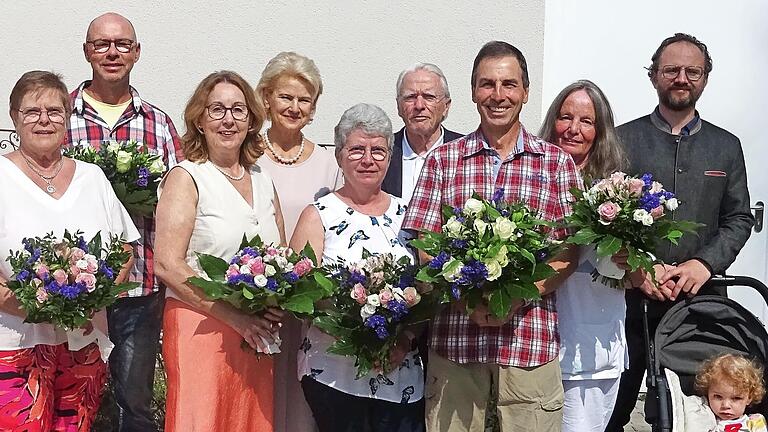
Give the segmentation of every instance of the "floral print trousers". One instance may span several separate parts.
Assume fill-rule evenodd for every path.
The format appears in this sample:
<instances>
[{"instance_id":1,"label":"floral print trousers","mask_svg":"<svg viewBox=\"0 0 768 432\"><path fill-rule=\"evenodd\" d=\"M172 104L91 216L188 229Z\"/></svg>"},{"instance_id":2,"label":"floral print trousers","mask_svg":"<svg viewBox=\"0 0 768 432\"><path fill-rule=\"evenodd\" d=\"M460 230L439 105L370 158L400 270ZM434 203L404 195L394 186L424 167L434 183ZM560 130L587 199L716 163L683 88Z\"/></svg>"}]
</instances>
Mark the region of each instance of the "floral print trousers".
<instances>
[{"instance_id":1,"label":"floral print trousers","mask_svg":"<svg viewBox=\"0 0 768 432\"><path fill-rule=\"evenodd\" d=\"M0 351L0 431L46 432L50 431L69 432L86 432L90 429L99 406L106 379L106 364L101 360L99 350L96 344L91 344L78 351L69 351L67 344L54 345L40 345L30 348L8 351Z\"/></svg>"}]
</instances>

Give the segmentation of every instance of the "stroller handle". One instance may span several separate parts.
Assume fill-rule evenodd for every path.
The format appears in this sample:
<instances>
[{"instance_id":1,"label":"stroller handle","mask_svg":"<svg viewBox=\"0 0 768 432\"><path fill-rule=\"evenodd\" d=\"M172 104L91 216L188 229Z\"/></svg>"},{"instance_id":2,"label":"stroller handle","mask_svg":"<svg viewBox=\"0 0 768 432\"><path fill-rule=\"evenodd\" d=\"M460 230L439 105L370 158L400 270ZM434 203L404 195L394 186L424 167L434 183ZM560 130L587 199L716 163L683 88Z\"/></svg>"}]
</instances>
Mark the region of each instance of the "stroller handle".
<instances>
[{"instance_id":1,"label":"stroller handle","mask_svg":"<svg viewBox=\"0 0 768 432\"><path fill-rule=\"evenodd\" d=\"M762 297L768 306L768 288L764 283L754 277L744 276L714 275L707 283L712 285L729 287L730 286L747 286L757 291Z\"/></svg>"}]
</instances>

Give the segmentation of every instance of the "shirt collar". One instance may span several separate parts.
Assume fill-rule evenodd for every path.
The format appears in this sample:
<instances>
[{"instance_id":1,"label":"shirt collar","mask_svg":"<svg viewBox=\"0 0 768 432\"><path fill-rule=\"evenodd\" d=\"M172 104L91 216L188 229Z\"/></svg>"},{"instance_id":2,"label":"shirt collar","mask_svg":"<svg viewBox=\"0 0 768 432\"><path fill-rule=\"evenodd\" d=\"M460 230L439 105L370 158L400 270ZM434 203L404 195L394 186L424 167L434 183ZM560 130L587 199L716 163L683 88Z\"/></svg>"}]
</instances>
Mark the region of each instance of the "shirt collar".
<instances>
[{"instance_id":1,"label":"shirt collar","mask_svg":"<svg viewBox=\"0 0 768 432\"><path fill-rule=\"evenodd\" d=\"M520 129L514 150L508 155L507 160L511 159L522 153L526 152L534 154L544 154L543 142L537 137L527 132L522 123ZM467 137L466 152L464 158L469 157L483 150L496 151L488 143L481 129L479 128Z\"/></svg>"},{"instance_id":2,"label":"shirt collar","mask_svg":"<svg viewBox=\"0 0 768 432\"><path fill-rule=\"evenodd\" d=\"M78 115L82 115L84 110L85 104L83 97L84 89L90 85L92 81L90 80L85 80L73 93L73 111ZM143 102L140 97L136 89L131 86L130 85L129 90L132 97L132 105L135 112L143 112L144 110Z\"/></svg>"},{"instance_id":3,"label":"shirt collar","mask_svg":"<svg viewBox=\"0 0 768 432\"><path fill-rule=\"evenodd\" d=\"M403 138L402 142L403 154L403 159L407 160L411 160L420 157L411 147L409 143L407 138L407 134L405 130L403 130ZM441 133L437 140L432 144L423 157L425 157L433 150L444 143L444 128L440 126Z\"/></svg>"},{"instance_id":4,"label":"shirt collar","mask_svg":"<svg viewBox=\"0 0 768 432\"><path fill-rule=\"evenodd\" d=\"M658 129L671 134L672 132L672 127L662 115L658 106L657 106L651 115L651 121ZM695 111L694 116L691 121L681 128L680 135L686 136L695 134L697 132L701 129L701 120L698 111Z\"/></svg>"}]
</instances>

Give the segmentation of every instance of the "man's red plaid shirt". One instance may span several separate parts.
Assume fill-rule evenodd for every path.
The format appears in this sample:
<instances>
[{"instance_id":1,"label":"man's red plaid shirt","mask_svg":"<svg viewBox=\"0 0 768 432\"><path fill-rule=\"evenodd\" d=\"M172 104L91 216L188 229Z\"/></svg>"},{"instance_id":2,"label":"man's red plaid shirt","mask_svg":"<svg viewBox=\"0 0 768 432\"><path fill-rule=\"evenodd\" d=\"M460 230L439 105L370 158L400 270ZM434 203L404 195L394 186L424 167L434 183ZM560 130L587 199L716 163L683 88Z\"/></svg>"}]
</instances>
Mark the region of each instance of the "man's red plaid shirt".
<instances>
[{"instance_id":1,"label":"man's red plaid shirt","mask_svg":"<svg viewBox=\"0 0 768 432\"><path fill-rule=\"evenodd\" d=\"M157 107L142 100L134 87L129 88L133 99L113 128L109 128L105 122L90 105L83 100L83 91L91 82L86 81L70 94L73 110L65 145L89 145L98 149L103 141L124 141L133 140L142 143L159 154L168 169L183 159L179 138L170 117ZM133 221L143 236L134 251L135 263L130 275L129 280L143 284L123 296L134 297L147 295L158 290L159 283L154 274L153 252L155 228L153 218L134 217Z\"/></svg>"},{"instance_id":2,"label":"man's red plaid shirt","mask_svg":"<svg viewBox=\"0 0 768 432\"><path fill-rule=\"evenodd\" d=\"M494 154L480 130L435 149L427 159L418 181L403 224L403 229L440 231L443 223L441 209L443 204L461 208L474 191L489 200L497 188L504 188L506 201L524 201L543 218L552 221L560 221L570 213L570 188L581 186L581 179L570 156L558 148L525 131L521 126L522 146L518 145L501 164L497 176L494 181ZM466 312L447 308L435 318L432 324L431 348L441 356L458 363L493 363L506 366L529 367L541 365L556 359L559 349L559 339L554 295L547 295L541 300L520 308L508 323L500 327L480 327L471 322ZM552 232L553 238L563 238L566 232L563 228Z\"/></svg>"}]
</instances>

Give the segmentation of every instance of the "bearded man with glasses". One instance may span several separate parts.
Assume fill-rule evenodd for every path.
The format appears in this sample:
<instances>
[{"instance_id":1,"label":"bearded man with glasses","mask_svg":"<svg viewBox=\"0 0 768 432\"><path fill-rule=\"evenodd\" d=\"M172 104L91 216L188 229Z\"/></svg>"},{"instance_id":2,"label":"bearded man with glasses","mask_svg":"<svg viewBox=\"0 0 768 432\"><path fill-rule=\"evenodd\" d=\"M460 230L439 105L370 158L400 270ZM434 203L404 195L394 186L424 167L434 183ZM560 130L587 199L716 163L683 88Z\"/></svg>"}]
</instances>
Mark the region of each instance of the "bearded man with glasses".
<instances>
[{"instance_id":1,"label":"bearded man with glasses","mask_svg":"<svg viewBox=\"0 0 768 432\"><path fill-rule=\"evenodd\" d=\"M92 69L92 79L84 82L70 95L73 106L65 145L84 145L98 148L105 141L138 141L161 156L166 168L170 168L183 158L176 130L169 116L153 105L141 99L138 92L130 85L130 72L140 57L141 46L137 41L135 29L129 20L115 13L106 13L93 20L88 27L83 52ZM109 335L115 347L110 356L109 363L115 399L119 409L119 431L157 431L150 408L154 371L164 304L164 290L155 277L153 261L154 231L154 218L133 216L133 220L142 235L134 251L135 263L130 275L130 281L139 282L141 286L129 292L108 309Z\"/></svg>"},{"instance_id":2,"label":"bearded man with glasses","mask_svg":"<svg viewBox=\"0 0 768 432\"><path fill-rule=\"evenodd\" d=\"M648 75L658 95L659 104L652 113L618 127L617 132L628 153L631 174L650 173L679 199L680 206L675 213L675 219L695 221L706 225L698 231L698 236L683 236L678 245L664 244L654 254L668 265L656 267L657 288L648 275L638 272L633 275L633 285L642 288L627 291L626 335L629 357L629 368L622 375L616 404L606 432L622 431L635 405L645 369L646 346L643 338L642 321L642 304L645 297L650 298L648 313L650 333L654 334L661 317L679 300L695 295L700 291L710 294L725 294L714 287L702 287L713 274L722 274L732 264L749 237L754 220L751 213L744 158L739 139L727 131L701 119L695 106L707 83L713 64L706 45L691 35L679 33L663 41L652 57Z\"/></svg>"}]
</instances>

